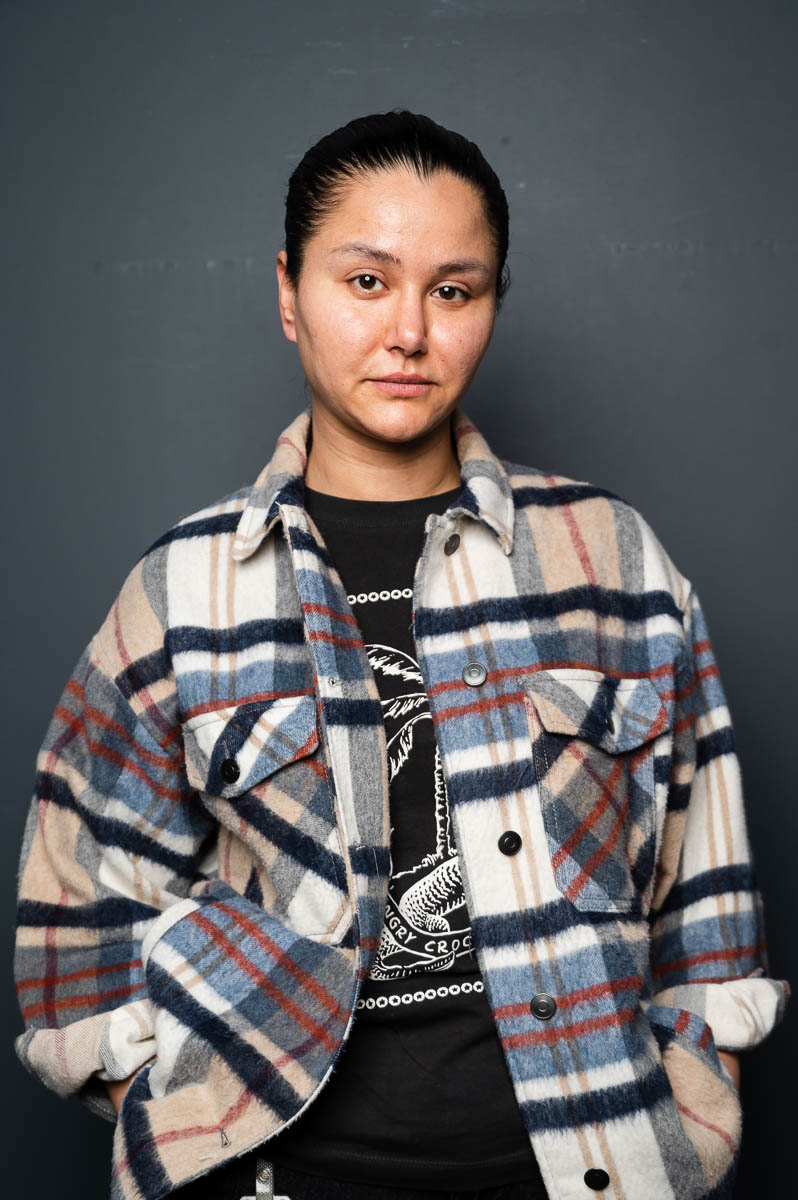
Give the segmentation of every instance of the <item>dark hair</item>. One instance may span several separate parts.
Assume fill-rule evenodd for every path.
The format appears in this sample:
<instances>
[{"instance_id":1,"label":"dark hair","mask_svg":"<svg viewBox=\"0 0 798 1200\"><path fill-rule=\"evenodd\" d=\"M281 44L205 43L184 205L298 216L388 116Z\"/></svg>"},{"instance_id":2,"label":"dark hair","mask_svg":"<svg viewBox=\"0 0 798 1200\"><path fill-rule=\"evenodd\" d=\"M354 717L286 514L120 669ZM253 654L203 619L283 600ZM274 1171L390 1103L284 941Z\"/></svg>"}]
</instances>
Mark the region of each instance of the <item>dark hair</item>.
<instances>
[{"instance_id":1,"label":"dark hair","mask_svg":"<svg viewBox=\"0 0 798 1200\"><path fill-rule=\"evenodd\" d=\"M305 246L340 199L347 184L363 173L405 166L415 171L421 179L426 179L438 171L447 170L476 187L482 195L487 219L493 235L499 260L496 289L497 310L509 285L509 272L506 261L509 239L509 216L507 200L498 178L475 143L435 122L427 116L399 109L356 118L322 138L308 150L290 176L286 200L285 228L286 274L294 283L298 282L303 263Z\"/></svg>"}]
</instances>

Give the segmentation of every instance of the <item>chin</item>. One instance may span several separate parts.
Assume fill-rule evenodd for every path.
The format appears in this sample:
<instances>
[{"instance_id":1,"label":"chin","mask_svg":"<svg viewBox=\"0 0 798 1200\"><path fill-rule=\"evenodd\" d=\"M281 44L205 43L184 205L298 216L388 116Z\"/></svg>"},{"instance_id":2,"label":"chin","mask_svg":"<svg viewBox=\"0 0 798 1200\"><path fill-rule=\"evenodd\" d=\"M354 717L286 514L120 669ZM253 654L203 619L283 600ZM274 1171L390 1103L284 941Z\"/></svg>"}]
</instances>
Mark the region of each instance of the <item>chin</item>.
<instances>
[{"instance_id":1,"label":"chin","mask_svg":"<svg viewBox=\"0 0 798 1200\"><path fill-rule=\"evenodd\" d=\"M398 399L359 409L357 416L363 428L373 436L381 439L400 442L409 441L427 434L437 427L449 415L450 409L443 405L402 399Z\"/></svg>"}]
</instances>

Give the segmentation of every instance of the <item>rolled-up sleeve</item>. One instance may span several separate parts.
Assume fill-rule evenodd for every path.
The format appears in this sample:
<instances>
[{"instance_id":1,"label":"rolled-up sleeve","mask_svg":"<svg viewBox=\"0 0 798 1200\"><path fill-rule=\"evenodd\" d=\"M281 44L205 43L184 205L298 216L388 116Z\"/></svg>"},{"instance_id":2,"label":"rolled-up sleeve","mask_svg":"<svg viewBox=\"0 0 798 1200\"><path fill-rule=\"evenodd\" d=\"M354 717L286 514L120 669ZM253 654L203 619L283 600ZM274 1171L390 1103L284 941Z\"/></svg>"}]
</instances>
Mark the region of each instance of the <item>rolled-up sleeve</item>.
<instances>
[{"instance_id":1,"label":"rolled-up sleeve","mask_svg":"<svg viewBox=\"0 0 798 1200\"><path fill-rule=\"evenodd\" d=\"M17 993L26 1031L16 1039L16 1051L27 1069L60 1096L77 1095L106 1116L114 1115L101 1080L125 1078L155 1055L154 1016L147 990L140 943L156 918L189 894L192 884L203 878L198 866L214 823L186 781L181 741L142 711L136 712L112 672L104 667L93 640L82 654L57 704L38 756L35 787L21 849L14 969Z\"/></svg>"},{"instance_id":2,"label":"rolled-up sleeve","mask_svg":"<svg viewBox=\"0 0 798 1200\"><path fill-rule=\"evenodd\" d=\"M650 1002L699 1013L711 1026L717 1048L734 1052L760 1044L781 1020L790 994L790 982L770 976L763 901L757 881L747 827L742 780L729 711L703 612L695 589L690 586L684 612L684 645L675 680L673 756L654 896L649 918L651 928L650 957L653 993Z\"/></svg>"}]
</instances>

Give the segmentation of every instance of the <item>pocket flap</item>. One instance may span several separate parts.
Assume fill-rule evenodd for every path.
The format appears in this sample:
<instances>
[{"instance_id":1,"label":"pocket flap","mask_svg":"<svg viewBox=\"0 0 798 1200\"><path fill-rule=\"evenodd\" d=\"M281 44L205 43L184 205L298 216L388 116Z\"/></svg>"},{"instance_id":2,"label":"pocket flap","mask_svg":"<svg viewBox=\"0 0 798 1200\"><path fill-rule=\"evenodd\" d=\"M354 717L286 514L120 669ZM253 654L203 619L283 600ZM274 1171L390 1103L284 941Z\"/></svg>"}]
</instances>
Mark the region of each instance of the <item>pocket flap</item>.
<instances>
[{"instance_id":1,"label":"pocket flap","mask_svg":"<svg viewBox=\"0 0 798 1200\"><path fill-rule=\"evenodd\" d=\"M524 681L524 686L546 731L584 739L611 753L619 753L634 749L668 729L668 711L650 678L617 677L580 668L553 668L539 671Z\"/></svg>"},{"instance_id":2,"label":"pocket flap","mask_svg":"<svg viewBox=\"0 0 798 1200\"><path fill-rule=\"evenodd\" d=\"M187 777L193 788L214 795L229 799L245 792L280 768L311 753L319 745L315 694L306 694L221 708L191 718L182 725Z\"/></svg>"}]
</instances>

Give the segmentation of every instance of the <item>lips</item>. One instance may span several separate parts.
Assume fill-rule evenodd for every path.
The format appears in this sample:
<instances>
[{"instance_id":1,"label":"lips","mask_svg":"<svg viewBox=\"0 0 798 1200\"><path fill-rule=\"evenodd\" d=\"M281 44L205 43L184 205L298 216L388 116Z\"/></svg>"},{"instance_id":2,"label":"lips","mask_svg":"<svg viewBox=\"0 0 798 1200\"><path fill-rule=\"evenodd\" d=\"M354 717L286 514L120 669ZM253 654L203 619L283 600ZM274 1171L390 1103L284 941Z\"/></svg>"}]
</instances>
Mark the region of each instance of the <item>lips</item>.
<instances>
[{"instance_id":1,"label":"lips","mask_svg":"<svg viewBox=\"0 0 798 1200\"><path fill-rule=\"evenodd\" d=\"M409 384L428 384L433 382L417 374L409 374L395 373L395 374L378 377L373 381L378 382L383 382Z\"/></svg>"},{"instance_id":2,"label":"lips","mask_svg":"<svg viewBox=\"0 0 798 1200\"><path fill-rule=\"evenodd\" d=\"M432 382L417 374L405 374L397 373L389 376L370 380L371 385L379 391L395 399L421 397L427 394L434 385Z\"/></svg>"}]
</instances>

